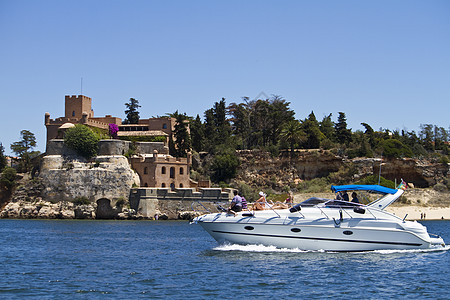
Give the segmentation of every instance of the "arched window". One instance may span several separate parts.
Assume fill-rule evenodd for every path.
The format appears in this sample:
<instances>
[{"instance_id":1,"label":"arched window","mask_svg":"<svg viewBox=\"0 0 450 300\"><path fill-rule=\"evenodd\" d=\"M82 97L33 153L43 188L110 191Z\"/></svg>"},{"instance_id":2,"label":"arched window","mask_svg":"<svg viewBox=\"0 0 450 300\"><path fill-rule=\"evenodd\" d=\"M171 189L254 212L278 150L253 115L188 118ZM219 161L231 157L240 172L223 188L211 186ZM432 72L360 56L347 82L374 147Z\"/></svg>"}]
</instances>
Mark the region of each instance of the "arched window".
<instances>
[{"instance_id":1,"label":"arched window","mask_svg":"<svg viewBox=\"0 0 450 300\"><path fill-rule=\"evenodd\" d=\"M144 187L148 187L148 184L146 183L145 182Z\"/></svg>"},{"instance_id":2,"label":"arched window","mask_svg":"<svg viewBox=\"0 0 450 300\"><path fill-rule=\"evenodd\" d=\"M72 112L72 117L75 117L75 111Z\"/></svg>"},{"instance_id":3,"label":"arched window","mask_svg":"<svg viewBox=\"0 0 450 300\"><path fill-rule=\"evenodd\" d=\"M184 171L184 170L181 166L180 168L180 172L179 170L180 175L183 175Z\"/></svg>"},{"instance_id":4,"label":"arched window","mask_svg":"<svg viewBox=\"0 0 450 300\"><path fill-rule=\"evenodd\" d=\"M162 174L166 174L166 167L163 166L161 172Z\"/></svg>"},{"instance_id":5,"label":"arched window","mask_svg":"<svg viewBox=\"0 0 450 300\"><path fill-rule=\"evenodd\" d=\"M144 167L144 174L148 174L148 172L147 167Z\"/></svg>"},{"instance_id":6,"label":"arched window","mask_svg":"<svg viewBox=\"0 0 450 300\"><path fill-rule=\"evenodd\" d=\"M165 123L163 123L162 127L163 129L167 129L167 124Z\"/></svg>"},{"instance_id":7,"label":"arched window","mask_svg":"<svg viewBox=\"0 0 450 300\"><path fill-rule=\"evenodd\" d=\"M170 169L170 178L175 178L175 169L176 168L172 167Z\"/></svg>"},{"instance_id":8,"label":"arched window","mask_svg":"<svg viewBox=\"0 0 450 300\"><path fill-rule=\"evenodd\" d=\"M179 185L180 188L183 188L183 184L181 182Z\"/></svg>"},{"instance_id":9,"label":"arched window","mask_svg":"<svg viewBox=\"0 0 450 300\"><path fill-rule=\"evenodd\" d=\"M167 187L166 186L165 183L162 183L161 186L163 188Z\"/></svg>"}]
</instances>

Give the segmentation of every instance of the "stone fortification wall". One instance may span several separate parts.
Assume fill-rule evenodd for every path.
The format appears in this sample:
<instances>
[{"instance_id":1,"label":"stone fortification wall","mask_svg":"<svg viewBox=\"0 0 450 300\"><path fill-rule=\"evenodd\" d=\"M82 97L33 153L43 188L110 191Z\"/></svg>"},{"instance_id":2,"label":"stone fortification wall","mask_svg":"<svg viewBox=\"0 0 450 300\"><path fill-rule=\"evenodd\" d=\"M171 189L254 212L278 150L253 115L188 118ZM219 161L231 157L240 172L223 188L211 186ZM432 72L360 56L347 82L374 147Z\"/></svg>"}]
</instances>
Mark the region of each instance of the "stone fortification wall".
<instances>
[{"instance_id":1,"label":"stone fortification wall","mask_svg":"<svg viewBox=\"0 0 450 300\"><path fill-rule=\"evenodd\" d=\"M124 141L118 140L110 139L108 140L100 140L98 144L99 145L98 154L98 155L102 156L109 155L123 155L130 149L130 145L132 143L128 141Z\"/></svg>"},{"instance_id":2,"label":"stone fortification wall","mask_svg":"<svg viewBox=\"0 0 450 300\"><path fill-rule=\"evenodd\" d=\"M203 189L199 192L195 192L195 189L186 188L170 191L170 189L154 188L140 188L138 189L132 189L130 195L130 207L135 210L144 217L149 218L163 215L170 219L182 219L185 212L190 211L189 217L191 217L194 209L198 215L208 212L204 209L206 208L213 212L217 212L217 204L226 207L231 199L231 192L227 191L223 192L220 188L207 188ZM201 206L198 202L202 204Z\"/></svg>"},{"instance_id":3,"label":"stone fortification wall","mask_svg":"<svg viewBox=\"0 0 450 300\"><path fill-rule=\"evenodd\" d=\"M40 175L39 175L45 188L42 193L42 196L45 200L53 202L62 201L71 201L82 197L94 202L101 198L107 198L113 200L124 199L128 199L129 194L129 190L136 181L138 177L130 167L127 160L124 156L97 156L94 161L88 162L80 158L73 158L69 159L60 155L47 155L43 159Z\"/></svg>"},{"instance_id":4,"label":"stone fortification wall","mask_svg":"<svg viewBox=\"0 0 450 300\"><path fill-rule=\"evenodd\" d=\"M165 146L164 142L137 142L135 143L136 149L136 153L141 154L153 154L155 149L159 154L168 154L169 150L167 146Z\"/></svg>"}]
</instances>

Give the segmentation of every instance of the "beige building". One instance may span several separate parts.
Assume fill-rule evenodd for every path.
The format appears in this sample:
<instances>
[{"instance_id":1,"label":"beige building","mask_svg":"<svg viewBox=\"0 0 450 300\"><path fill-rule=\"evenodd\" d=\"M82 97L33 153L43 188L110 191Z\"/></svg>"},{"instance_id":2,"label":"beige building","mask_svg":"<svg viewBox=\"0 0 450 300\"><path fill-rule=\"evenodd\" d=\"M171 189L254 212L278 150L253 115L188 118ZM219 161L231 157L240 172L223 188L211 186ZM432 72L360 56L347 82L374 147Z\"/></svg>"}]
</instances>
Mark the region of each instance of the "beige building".
<instances>
[{"instance_id":1,"label":"beige building","mask_svg":"<svg viewBox=\"0 0 450 300\"><path fill-rule=\"evenodd\" d=\"M141 185L143 187L152 187L169 188L173 189L178 188L186 188L197 186L191 181L189 176L190 172L191 159L189 153L187 158L176 158L171 156L167 153L159 153L155 150L153 154L142 154L138 156L135 156L130 159L132 168L139 174Z\"/></svg>"}]
</instances>

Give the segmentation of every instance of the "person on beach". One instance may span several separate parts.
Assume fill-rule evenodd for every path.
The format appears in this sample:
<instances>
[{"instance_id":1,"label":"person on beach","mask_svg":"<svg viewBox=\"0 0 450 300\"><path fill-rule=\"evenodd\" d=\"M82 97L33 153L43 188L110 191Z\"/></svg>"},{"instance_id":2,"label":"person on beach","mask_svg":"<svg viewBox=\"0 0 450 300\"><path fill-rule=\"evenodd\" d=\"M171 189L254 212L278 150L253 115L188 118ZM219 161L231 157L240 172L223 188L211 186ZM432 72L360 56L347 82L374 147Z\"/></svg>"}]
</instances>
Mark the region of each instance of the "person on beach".
<instances>
[{"instance_id":1,"label":"person on beach","mask_svg":"<svg viewBox=\"0 0 450 300\"><path fill-rule=\"evenodd\" d=\"M238 191L236 190L233 191L234 196L231 202L231 204L228 210L228 213L230 213L236 216L238 212L242 211L242 198L238 195Z\"/></svg>"}]
</instances>

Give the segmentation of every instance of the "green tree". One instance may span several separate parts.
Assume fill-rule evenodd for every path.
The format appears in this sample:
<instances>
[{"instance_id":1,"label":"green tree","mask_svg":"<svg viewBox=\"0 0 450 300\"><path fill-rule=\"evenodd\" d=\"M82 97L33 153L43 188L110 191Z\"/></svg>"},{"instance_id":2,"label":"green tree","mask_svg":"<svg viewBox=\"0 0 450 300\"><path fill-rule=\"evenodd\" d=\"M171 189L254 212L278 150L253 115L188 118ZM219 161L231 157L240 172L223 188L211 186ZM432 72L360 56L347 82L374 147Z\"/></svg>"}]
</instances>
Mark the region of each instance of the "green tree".
<instances>
[{"instance_id":1,"label":"green tree","mask_svg":"<svg viewBox=\"0 0 450 300\"><path fill-rule=\"evenodd\" d=\"M290 148L291 157L293 156L294 150L296 146L300 143L303 143L306 139L306 135L303 131L300 122L296 120L292 120L286 124L285 125L281 132L280 136L282 141L288 144Z\"/></svg>"},{"instance_id":2,"label":"green tree","mask_svg":"<svg viewBox=\"0 0 450 300\"><path fill-rule=\"evenodd\" d=\"M183 114L178 113L178 109L172 116L175 117L176 121L174 128L175 144L175 153L174 153L176 157L186 157L187 153L191 150L191 142L188 130L189 119L185 113Z\"/></svg>"},{"instance_id":3,"label":"green tree","mask_svg":"<svg viewBox=\"0 0 450 300\"><path fill-rule=\"evenodd\" d=\"M343 145L348 145L349 142L351 142L351 129L347 129L347 125L345 113L339 111L339 115L337 123L335 125L336 138L337 142Z\"/></svg>"},{"instance_id":4,"label":"green tree","mask_svg":"<svg viewBox=\"0 0 450 300\"><path fill-rule=\"evenodd\" d=\"M237 172L237 168L239 165L239 161L238 157L234 154L235 149L226 149L215 155L212 161L210 169L212 173L211 176L212 181L218 183L222 181L226 182L235 177Z\"/></svg>"},{"instance_id":5,"label":"green tree","mask_svg":"<svg viewBox=\"0 0 450 300\"><path fill-rule=\"evenodd\" d=\"M421 124L420 127L419 137L425 149L429 151L433 151L435 150L434 143L434 134L433 125L431 124Z\"/></svg>"},{"instance_id":6,"label":"green tree","mask_svg":"<svg viewBox=\"0 0 450 300\"><path fill-rule=\"evenodd\" d=\"M410 157L414 156L410 148L399 141L395 139L388 139L383 142L383 152L384 156L391 158Z\"/></svg>"},{"instance_id":7,"label":"green tree","mask_svg":"<svg viewBox=\"0 0 450 300\"><path fill-rule=\"evenodd\" d=\"M18 155L20 160L19 165L19 170L23 172L29 171L31 167L31 159L39 154L39 152L35 152L31 151L36 145L36 141L35 137L33 133L27 130L22 130L20 133L22 138L20 141L13 143L10 147L12 151Z\"/></svg>"},{"instance_id":8,"label":"green tree","mask_svg":"<svg viewBox=\"0 0 450 300\"><path fill-rule=\"evenodd\" d=\"M138 124L139 118L140 118L138 110L141 106L139 105L139 101L133 98L130 98L129 103L125 103L127 110L125 110L126 117L123 121L122 124Z\"/></svg>"},{"instance_id":9,"label":"green tree","mask_svg":"<svg viewBox=\"0 0 450 300\"><path fill-rule=\"evenodd\" d=\"M2 172L0 178L0 185L2 189L10 193L11 193L16 184L16 170L13 168L9 167L5 167Z\"/></svg>"},{"instance_id":10,"label":"green tree","mask_svg":"<svg viewBox=\"0 0 450 300\"><path fill-rule=\"evenodd\" d=\"M307 119L305 119L302 123L302 128L306 135L306 140L304 143L304 147L308 149L316 149L320 147L321 140L322 141L325 137L325 135L320 131L319 124L314 114L314 112L311 112Z\"/></svg>"},{"instance_id":11,"label":"green tree","mask_svg":"<svg viewBox=\"0 0 450 300\"><path fill-rule=\"evenodd\" d=\"M7 163L6 156L4 154L4 148L1 142L0 145L0 172L6 167Z\"/></svg>"},{"instance_id":12,"label":"green tree","mask_svg":"<svg viewBox=\"0 0 450 300\"><path fill-rule=\"evenodd\" d=\"M66 145L70 148L74 150L80 155L88 159L97 155L98 147L98 143L99 139L89 127L77 123L74 127L67 129L64 137L64 141Z\"/></svg>"},{"instance_id":13,"label":"green tree","mask_svg":"<svg viewBox=\"0 0 450 300\"><path fill-rule=\"evenodd\" d=\"M325 116L319 124L319 128L321 132L325 135L327 139L331 140L335 140L335 129L334 127L335 125L331 118L332 116L331 112L328 116Z\"/></svg>"},{"instance_id":14,"label":"green tree","mask_svg":"<svg viewBox=\"0 0 450 300\"><path fill-rule=\"evenodd\" d=\"M199 115L197 114L196 118L191 121L190 128L190 133L192 145L192 147L195 151L200 152L204 150L205 136L204 131L204 127L201 120Z\"/></svg>"}]
</instances>

